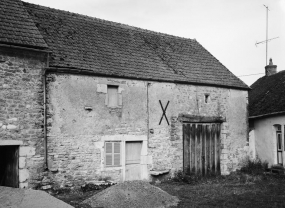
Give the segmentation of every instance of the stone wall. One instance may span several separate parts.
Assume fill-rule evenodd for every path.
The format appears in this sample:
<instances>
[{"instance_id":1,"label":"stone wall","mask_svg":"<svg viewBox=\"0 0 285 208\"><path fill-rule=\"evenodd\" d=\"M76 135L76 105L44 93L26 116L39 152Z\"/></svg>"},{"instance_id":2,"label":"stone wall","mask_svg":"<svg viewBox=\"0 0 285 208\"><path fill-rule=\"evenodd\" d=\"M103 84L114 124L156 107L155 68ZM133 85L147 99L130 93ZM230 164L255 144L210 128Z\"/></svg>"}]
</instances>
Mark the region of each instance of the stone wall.
<instances>
[{"instance_id":1,"label":"stone wall","mask_svg":"<svg viewBox=\"0 0 285 208\"><path fill-rule=\"evenodd\" d=\"M104 159L104 141L116 140L125 141L122 135L134 135L134 138L147 135L147 112L146 108L147 104L145 83L136 81L111 79L76 75L61 75L50 74L47 78L48 85L47 90L48 94L47 98L48 108L48 143L49 169L53 170L53 177L52 181L61 187L82 185L87 182L98 181L108 177L115 181L121 181L123 168L105 168ZM107 85L118 85L119 98L123 104L116 107L108 107L106 102L107 90Z\"/></svg>"},{"instance_id":2,"label":"stone wall","mask_svg":"<svg viewBox=\"0 0 285 208\"><path fill-rule=\"evenodd\" d=\"M19 173L20 187L28 187L28 182L32 188L39 182L39 178L43 169L43 156L44 152L43 139L43 96L42 73L43 68L46 66L46 55L45 53L14 49L1 46L0 49L0 139L0 143L4 142L11 145L16 144L12 142L18 140L18 145L21 144L19 151Z\"/></svg>"},{"instance_id":3,"label":"stone wall","mask_svg":"<svg viewBox=\"0 0 285 208\"><path fill-rule=\"evenodd\" d=\"M220 116L226 119L226 122L222 123L221 136L221 173L226 174L239 168L243 161L248 149L247 144L247 92L243 91L223 88L175 84L155 83L151 83L149 90L149 100L150 124L149 128L154 130L149 137L149 151L153 158L153 168L158 169L171 169L173 172L183 168L183 140L182 123L177 120L180 113L192 115L205 116ZM162 115L162 110L158 100L161 100L164 109L168 101L170 102L166 111L166 115L171 125L168 125L165 117L159 126L159 122ZM209 96L206 104L205 102L205 95Z\"/></svg>"},{"instance_id":4,"label":"stone wall","mask_svg":"<svg viewBox=\"0 0 285 208\"><path fill-rule=\"evenodd\" d=\"M227 120L222 124L221 141L221 168L222 174L226 174L239 168L242 160L247 153L247 91L238 90L215 87L210 87L157 82L151 82L78 75L50 74L48 78L48 147L50 176L52 183L58 186L76 186L88 182L101 180L107 177L115 181L124 180L124 167L106 168L104 162L104 142L118 140L123 142L131 140L142 140L147 147L142 157L143 177L149 179L148 171L152 169L170 169L172 173L182 168L183 161L182 136L182 123L177 120L180 113L203 116L221 116ZM107 94L107 85L118 85L120 104L116 107L109 107L106 100ZM170 124L168 125L165 116L159 124L163 112L159 100L164 108L169 104L166 110L166 116ZM208 98L205 103L205 94Z\"/></svg>"}]
</instances>

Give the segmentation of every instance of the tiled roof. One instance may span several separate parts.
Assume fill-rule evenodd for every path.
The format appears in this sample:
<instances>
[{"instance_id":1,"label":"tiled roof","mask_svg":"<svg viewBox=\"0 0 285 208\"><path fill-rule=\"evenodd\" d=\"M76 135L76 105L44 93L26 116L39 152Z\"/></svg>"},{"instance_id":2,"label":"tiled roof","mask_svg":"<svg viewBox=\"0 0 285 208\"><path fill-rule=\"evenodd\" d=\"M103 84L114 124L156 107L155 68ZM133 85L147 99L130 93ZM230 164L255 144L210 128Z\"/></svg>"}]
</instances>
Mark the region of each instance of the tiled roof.
<instances>
[{"instance_id":1,"label":"tiled roof","mask_svg":"<svg viewBox=\"0 0 285 208\"><path fill-rule=\"evenodd\" d=\"M251 117L277 113L280 112L285 111L285 95L284 91L285 87L285 71L281 71L271 76L265 76L259 79L251 86L252 90L249 91L249 116Z\"/></svg>"},{"instance_id":2,"label":"tiled roof","mask_svg":"<svg viewBox=\"0 0 285 208\"><path fill-rule=\"evenodd\" d=\"M38 48L48 48L42 36L32 20L27 13L20 0L1 0L0 5L0 43L6 43L15 45L28 46Z\"/></svg>"},{"instance_id":3,"label":"tiled roof","mask_svg":"<svg viewBox=\"0 0 285 208\"><path fill-rule=\"evenodd\" d=\"M50 67L74 67L79 69L88 70L104 75L155 80L207 84L248 89L248 86L235 76L195 40L187 39L150 31L117 23L77 14L36 5L28 3L23 3L30 15L33 19L52 52L50 63Z\"/></svg>"}]
</instances>

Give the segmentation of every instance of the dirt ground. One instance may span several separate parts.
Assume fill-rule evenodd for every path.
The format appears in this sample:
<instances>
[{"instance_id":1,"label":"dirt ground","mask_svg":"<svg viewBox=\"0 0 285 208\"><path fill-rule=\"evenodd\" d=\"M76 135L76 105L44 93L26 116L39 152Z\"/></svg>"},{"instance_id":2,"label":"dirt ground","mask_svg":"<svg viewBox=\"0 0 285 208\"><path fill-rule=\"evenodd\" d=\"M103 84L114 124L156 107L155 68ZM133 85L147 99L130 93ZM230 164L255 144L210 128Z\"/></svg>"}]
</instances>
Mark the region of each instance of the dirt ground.
<instances>
[{"instance_id":1,"label":"dirt ground","mask_svg":"<svg viewBox=\"0 0 285 208\"><path fill-rule=\"evenodd\" d=\"M263 176L265 177L254 178L249 180L240 178L231 178L229 177L214 179L203 180L193 184L187 184L180 182L165 182L155 185L174 196L177 196L180 200L178 207L256 207L260 208L265 207L285 207L285 181L284 177ZM67 193L61 193L54 195L59 199L77 208L90 208L90 205L85 204L81 204L81 202L97 193L105 189L101 189L99 190L88 190L84 192L80 190Z\"/></svg>"},{"instance_id":2,"label":"dirt ground","mask_svg":"<svg viewBox=\"0 0 285 208\"><path fill-rule=\"evenodd\" d=\"M0 186L0 208L14 208L18 207L23 208L72 208L69 204L65 203L64 202L53 197L43 191L26 189L12 188L10 187Z\"/></svg>"}]
</instances>

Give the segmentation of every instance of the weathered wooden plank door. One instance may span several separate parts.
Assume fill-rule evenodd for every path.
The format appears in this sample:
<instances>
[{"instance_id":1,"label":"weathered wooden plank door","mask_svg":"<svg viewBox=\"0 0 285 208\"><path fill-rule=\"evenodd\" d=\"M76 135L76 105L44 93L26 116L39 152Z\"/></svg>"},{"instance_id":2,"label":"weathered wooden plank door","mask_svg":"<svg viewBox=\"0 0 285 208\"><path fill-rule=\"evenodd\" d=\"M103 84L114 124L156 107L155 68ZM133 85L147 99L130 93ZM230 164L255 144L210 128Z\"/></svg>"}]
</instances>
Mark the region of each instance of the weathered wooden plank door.
<instances>
[{"instance_id":1,"label":"weathered wooden plank door","mask_svg":"<svg viewBox=\"0 0 285 208\"><path fill-rule=\"evenodd\" d=\"M185 173L188 174L192 173L193 174L205 175L210 174L220 174L220 123L184 123L183 126L183 168Z\"/></svg>"},{"instance_id":2,"label":"weathered wooden plank door","mask_svg":"<svg viewBox=\"0 0 285 208\"><path fill-rule=\"evenodd\" d=\"M142 142L140 141L129 141L131 142L126 142L125 151L126 149L126 165L125 170L126 168L125 176L125 180L140 180L141 178L141 164L140 166L141 160L141 156Z\"/></svg>"}]
</instances>

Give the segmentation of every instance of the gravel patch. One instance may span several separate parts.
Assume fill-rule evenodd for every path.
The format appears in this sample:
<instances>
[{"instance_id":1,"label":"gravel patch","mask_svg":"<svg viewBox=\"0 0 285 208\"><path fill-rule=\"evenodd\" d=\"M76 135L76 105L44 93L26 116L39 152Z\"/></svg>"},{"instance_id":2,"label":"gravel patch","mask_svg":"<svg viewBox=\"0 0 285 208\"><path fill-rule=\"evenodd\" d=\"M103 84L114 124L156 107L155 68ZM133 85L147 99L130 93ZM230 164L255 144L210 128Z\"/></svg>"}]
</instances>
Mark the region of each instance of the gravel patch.
<instances>
[{"instance_id":1,"label":"gravel patch","mask_svg":"<svg viewBox=\"0 0 285 208\"><path fill-rule=\"evenodd\" d=\"M0 186L0 208L72 208L72 206L71 206L60 200L59 200L43 191L26 189L11 188L9 187Z\"/></svg>"},{"instance_id":2,"label":"gravel patch","mask_svg":"<svg viewBox=\"0 0 285 208\"><path fill-rule=\"evenodd\" d=\"M134 207L143 208L161 208L173 206L177 206L179 201L177 197L169 195L168 193L159 188L152 185L147 182L143 181L128 181L112 186L82 202L84 204L89 204L93 208L97 207L112 208L122 208L120 207L129 208L136 208Z\"/></svg>"}]
</instances>

